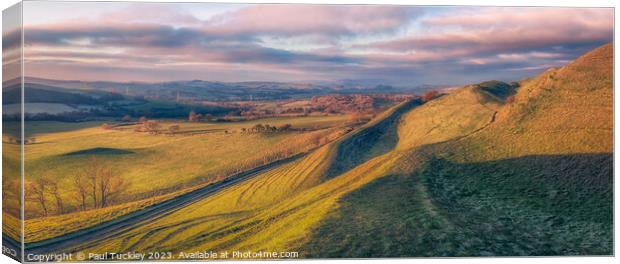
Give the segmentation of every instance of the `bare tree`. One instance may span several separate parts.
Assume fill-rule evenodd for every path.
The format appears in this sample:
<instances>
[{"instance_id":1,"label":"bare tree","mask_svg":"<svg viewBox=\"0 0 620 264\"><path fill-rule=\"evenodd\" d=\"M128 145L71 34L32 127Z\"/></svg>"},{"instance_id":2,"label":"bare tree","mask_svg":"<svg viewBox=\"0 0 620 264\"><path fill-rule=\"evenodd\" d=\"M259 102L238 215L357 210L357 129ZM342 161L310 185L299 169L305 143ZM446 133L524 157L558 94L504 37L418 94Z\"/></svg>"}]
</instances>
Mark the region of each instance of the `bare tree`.
<instances>
[{"instance_id":1,"label":"bare tree","mask_svg":"<svg viewBox=\"0 0 620 264\"><path fill-rule=\"evenodd\" d=\"M106 196L108 195L112 177L113 177L112 172L111 170L107 169L102 169L99 174L98 177L100 204L99 208L102 208L106 206L108 197Z\"/></svg>"},{"instance_id":2,"label":"bare tree","mask_svg":"<svg viewBox=\"0 0 620 264\"><path fill-rule=\"evenodd\" d=\"M80 203L80 210L86 210L88 197L89 197L89 188L87 180L87 174L83 173L77 173L79 174L75 174L72 180L75 190L75 195L78 200Z\"/></svg>"},{"instance_id":3,"label":"bare tree","mask_svg":"<svg viewBox=\"0 0 620 264\"><path fill-rule=\"evenodd\" d=\"M83 175L85 180L84 187L87 191L88 195L92 198L93 208L97 208L99 205L99 197L98 193L99 187L99 176L103 168L103 164L95 157L91 157L88 165L84 170Z\"/></svg>"},{"instance_id":4,"label":"bare tree","mask_svg":"<svg viewBox=\"0 0 620 264\"><path fill-rule=\"evenodd\" d=\"M89 167L90 171L88 172L87 173L88 184L90 195L93 201L93 208L97 207L99 203L98 204L97 186L98 172L99 168L98 167L98 161L96 158L92 158L91 163Z\"/></svg>"},{"instance_id":5,"label":"bare tree","mask_svg":"<svg viewBox=\"0 0 620 264\"><path fill-rule=\"evenodd\" d=\"M113 170L105 164L94 157L90 159L90 163L85 172L87 182L86 186L90 193L93 203L93 207L97 208L102 208L108 206L113 201L126 189L127 185L121 176L114 175Z\"/></svg>"},{"instance_id":6,"label":"bare tree","mask_svg":"<svg viewBox=\"0 0 620 264\"><path fill-rule=\"evenodd\" d=\"M42 210L43 216L48 216L48 210L46 194L46 187L47 181L44 177L36 178L33 182L29 182L26 186L27 189L26 192L28 200L33 201L39 204Z\"/></svg>"},{"instance_id":7,"label":"bare tree","mask_svg":"<svg viewBox=\"0 0 620 264\"><path fill-rule=\"evenodd\" d=\"M110 202L115 200L118 196L124 189L126 187L123 178L115 176L111 168L104 167L100 170L100 174L98 176L99 187L100 199L100 207L102 208L108 206Z\"/></svg>"},{"instance_id":8,"label":"bare tree","mask_svg":"<svg viewBox=\"0 0 620 264\"><path fill-rule=\"evenodd\" d=\"M128 183L122 177L118 176L111 175L111 176L106 182L107 184L106 191L103 196L106 199L102 199L103 203L103 206L107 206L117 201L120 197L123 191L125 191L128 186Z\"/></svg>"},{"instance_id":9,"label":"bare tree","mask_svg":"<svg viewBox=\"0 0 620 264\"><path fill-rule=\"evenodd\" d=\"M64 206L62 198L59 190L58 183L55 181L48 181L47 184L49 188L51 194L54 198L56 203L56 208L57 214L63 214L64 212Z\"/></svg>"}]
</instances>

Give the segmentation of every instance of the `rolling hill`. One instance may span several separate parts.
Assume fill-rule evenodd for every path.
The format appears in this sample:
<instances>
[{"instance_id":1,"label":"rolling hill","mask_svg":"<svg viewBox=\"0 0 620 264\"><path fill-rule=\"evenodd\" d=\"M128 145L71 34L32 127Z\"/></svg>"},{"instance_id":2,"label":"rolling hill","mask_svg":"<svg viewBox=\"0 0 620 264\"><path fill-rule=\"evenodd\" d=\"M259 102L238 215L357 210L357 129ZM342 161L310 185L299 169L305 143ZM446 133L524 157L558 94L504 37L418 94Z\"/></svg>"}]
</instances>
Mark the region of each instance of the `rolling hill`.
<instances>
[{"instance_id":1,"label":"rolling hill","mask_svg":"<svg viewBox=\"0 0 620 264\"><path fill-rule=\"evenodd\" d=\"M610 43L588 53L562 68L550 70L534 78L523 81L511 100L511 86L493 84L493 90L502 91L493 96L477 85L467 87L411 111L401 120L399 147L406 157L400 161L401 172L375 181L347 195L314 232L313 237L300 250L311 257L468 256L509 255L608 255L613 253L613 120L612 71L613 49Z\"/></svg>"},{"instance_id":2,"label":"rolling hill","mask_svg":"<svg viewBox=\"0 0 620 264\"><path fill-rule=\"evenodd\" d=\"M418 92L444 86L430 86L426 85L406 87L398 87L386 85L380 82L354 82L350 81L334 82L277 82L261 81L227 82L196 80L184 80L148 83L144 82L121 82L97 81L56 80L32 77L27 77L25 82L33 84L58 87L77 90L121 93L133 96L140 96L165 100L174 100L179 96L188 100L205 101L234 101L271 100L305 98L329 94L370 94L374 93L391 94L397 94Z\"/></svg>"},{"instance_id":3,"label":"rolling hill","mask_svg":"<svg viewBox=\"0 0 620 264\"><path fill-rule=\"evenodd\" d=\"M191 110L214 115L223 115L233 110L227 107L190 104L180 104L173 101L167 101L155 99L148 99L138 96L128 96L117 92L93 89L82 89L71 86L53 86L47 83L56 85L64 83L50 82L38 83L34 82L26 82L23 86L26 120L53 120L70 122L119 118L125 115L136 117L144 116L162 118L184 118ZM3 89L3 115L6 120L20 120L19 114L21 110L21 92L19 84L14 84ZM34 79L35 82L41 79Z\"/></svg>"},{"instance_id":4,"label":"rolling hill","mask_svg":"<svg viewBox=\"0 0 620 264\"><path fill-rule=\"evenodd\" d=\"M413 100L396 105L360 128L345 134L305 155L183 207L165 213L147 222L125 227L118 232L106 234L68 250L74 252L170 251L179 259L179 252L238 250L265 251L299 251L302 257L373 257L531 255L608 255L613 254L613 148L612 45L608 44L586 54L567 65L516 84L493 81L463 87L426 103Z\"/></svg>"}]
</instances>

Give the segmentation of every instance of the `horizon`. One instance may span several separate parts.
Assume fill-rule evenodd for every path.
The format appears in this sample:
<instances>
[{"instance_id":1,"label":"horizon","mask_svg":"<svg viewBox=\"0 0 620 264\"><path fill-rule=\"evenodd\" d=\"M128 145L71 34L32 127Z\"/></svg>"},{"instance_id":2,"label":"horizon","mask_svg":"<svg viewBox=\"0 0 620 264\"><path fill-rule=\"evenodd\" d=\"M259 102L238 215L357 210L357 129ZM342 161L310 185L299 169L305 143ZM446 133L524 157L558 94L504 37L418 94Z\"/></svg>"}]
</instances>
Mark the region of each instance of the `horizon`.
<instances>
[{"instance_id":1,"label":"horizon","mask_svg":"<svg viewBox=\"0 0 620 264\"><path fill-rule=\"evenodd\" d=\"M364 5L257 4L83 2L24 2L24 76L69 81L85 81L153 83L195 80L230 83L239 82L317 83L367 79L381 80L381 84L402 87L412 87L424 85L461 85L489 80L512 81L531 77L549 68L563 66L585 52L613 40L613 8L515 7ZM16 41L8 42L6 48L15 47ZM5 31L8 40L15 31ZM54 10L68 10L73 12L58 12ZM82 15L87 9L89 18Z\"/></svg>"},{"instance_id":2,"label":"horizon","mask_svg":"<svg viewBox=\"0 0 620 264\"><path fill-rule=\"evenodd\" d=\"M268 83L291 84L307 84L320 86L323 85L343 85L339 82L354 81L364 81L364 79L342 79L330 81L314 80L286 81L260 80L227 81L199 79L174 79L163 81L136 81L132 80L122 81L100 80L61 79L56 79L34 76L24 76L25 83L28 83L28 79L37 79L49 81L72 82L80 82L91 83L100 82L121 83L128 84L132 83L149 84L156 84L178 82L190 82L195 81L215 83L225 83L229 84L238 83ZM454 87L459 87L473 83L445 84L440 84L442 83L434 84L425 83L414 85L395 85L379 83L375 85L367 85L367 87L374 86L389 86L397 88L414 88L422 86ZM517 82L521 80L505 80L490 79L486 80L482 80L479 82L492 81L497 81L509 83L510 82ZM4 80L5 83L11 82L19 79L22 77L18 77L7 80ZM530 78L526 76L525 79Z\"/></svg>"}]
</instances>

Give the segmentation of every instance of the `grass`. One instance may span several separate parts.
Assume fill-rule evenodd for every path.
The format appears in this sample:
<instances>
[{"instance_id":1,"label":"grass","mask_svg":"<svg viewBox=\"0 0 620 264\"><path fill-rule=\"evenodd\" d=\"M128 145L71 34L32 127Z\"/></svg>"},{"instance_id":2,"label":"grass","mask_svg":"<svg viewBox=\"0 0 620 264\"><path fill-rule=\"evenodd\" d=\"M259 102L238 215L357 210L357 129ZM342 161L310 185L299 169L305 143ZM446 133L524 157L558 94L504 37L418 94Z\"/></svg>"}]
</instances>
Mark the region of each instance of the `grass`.
<instances>
[{"instance_id":1,"label":"grass","mask_svg":"<svg viewBox=\"0 0 620 264\"><path fill-rule=\"evenodd\" d=\"M399 128L400 148L407 158L397 161L401 169L346 195L313 232L311 238L298 249L309 257L384 257L427 256L604 255L613 254L613 134L611 83L611 46L605 46L560 69L552 70L536 78L523 82L512 103L504 103L500 100L480 100L488 90L476 90L476 86L470 86L415 109L405 115ZM488 119L492 111L496 113L497 119ZM454 111L455 101L463 111ZM487 115L474 115L482 110ZM494 89L494 94L504 94Z\"/></svg>"},{"instance_id":2,"label":"grass","mask_svg":"<svg viewBox=\"0 0 620 264\"><path fill-rule=\"evenodd\" d=\"M444 217L438 214L425 202L427 198L424 193L419 191L420 180L414 177L409 177L395 174L380 178L345 196L340 200L338 210L331 211L320 225L313 231L312 238L297 250L303 253L303 257L312 258L355 258L386 257L437 256L453 256L444 252L452 246L444 242L446 235L445 229L449 227Z\"/></svg>"},{"instance_id":3,"label":"grass","mask_svg":"<svg viewBox=\"0 0 620 264\"><path fill-rule=\"evenodd\" d=\"M361 129L345 138L337 142L337 160L326 174L325 178L335 177L376 156L390 152L397 144L399 140L397 125L402 116L410 110L418 106L422 103L420 100L411 100L411 101L403 103L385 112L378 118Z\"/></svg>"},{"instance_id":4,"label":"grass","mask_svg":"<svg viewBox=\"0 0 620 264\"><path fill-rule=\"evenodd\" d=\"M329 213L325 219L313 232L312 239L297 250L304 253L303 257L313 258L348 257L415 257L458 256L584 255L611 254L613 246L612 205L611 171L612 155L590 155L531 157L472 164L456 164L443 159L434 159L424 165L424 169L413 175L397 174L380 178L349 194L339 201L339 208Z\"/></svg>"},{"instance_id":5,"label":"grass","mask_svg":"<svg viewBox=\"0 0 620 264\"><path fill-rule=\"evenodd\" d=\"M206 178L218 175L233 165L259 159L271 152L283 151L290 148L293 153L310 149L309 142L313 137L332 133L331 129L323 129L307 132L292 132L269 134L257 134L223 133L223 130L232 130L241 127L250 127L255 121L245 124L238 123L222 125L214 124L179 123L181 128L178 136L160 135L151 135L133 132L132 128L128 127L121 131L113 130L106 130L96 127L64 132L39 135L37 144L25 145L26 179L33 178L43 174L52 179L64 179L87 164L87 156L95 155L113 166L116 172L132 182L126 193L138 195L147 191L166 188L179 183L189 182L198 177ZM182 135L185 131L194 131L199 130L205 133L190 136ZM171 123L162 123L164 128ZM299 123L307 124L311 122L300 121ZM280 120L287 122L295 120Z\"/></svg>"},{"instance_id":6,"label":"grass","mask_svg":"<svg viewBox=\"0 0 620 264\"><path fill-rule=\"evenodd\" d=\"M342 195L381 175L387 168L381 165L387 157L381 156L372 160L344 175L314 186L299 184L305 177L296 175L293 171L303 171L316 157L311 157L283 168L260 176L246 183L239 185L150 223L93 245L87 245L84 252L100 252L112 250L159 250L176 252L208 249L217 250L284 250L307 235L312 226L316 225ZM321 173L314 173L306 177L317 180ZM318 155L330 148L325 147L315 153ZM290 186L305 186L291 191ZM320 157L319 163L324 162L326 157ZM287 180L291 176L298 180Z\"/></svg>"},{"instance_id":7,"label":"grass","mask_svg":"<svg viewBox=\"0 0 620 264\"><path fill-rule=\"evenodd\" d=\"M47 134L60 132L64 132L87 128L91 128L99 126L103 122L99 121L77 122L69 122L47 121L28 121L24 123L26 126L24 130L26 139L28 138L42 134ZM15 121L9 121L2 124L8 124L3 126L3 134L7 134L11 135L18 136L20 132L19 122Z\"/></svg>"},{"instance_id":8,"label":"grass","mask_svg":"<svg viewBox=\"0 0 620 264\"><path fill-rule=\"evenodd\" d=\"M613 252L613 192L610 183L613 179L613 159L611 154L584 154L580 155L532 156L479 163L455 164L445 160L432 160L422 176L426 180L427 187L442 211L460 231L467 234L470 247L459 249L454 255L607 255Z\"/></svg>"},{"instance_id":9,"label":"grass","mask_svg":"<svg viewBox=\"0 0 620 264\"><path fill-rule=\"evenodd\" d=\"M3 133L2 154L2 213L3 223L2 227L3 233L15 238L21 238L21 222L19 221L21 209L20 189L21 183L21 165L20 161L21 157L21 147L19 144L9 143L9 137ZM16 125L14 124L7 124L6 122L2 124L5 130Z\"/></svg>"},{"instance_id":10,"label":"grass","mask_svg":"<svg viewBox=\"0 0 620 264\"><path fill-rule=\"evenodd\" d=\"M464 136L479 130L490 124L494 120L495 114L500 107L502 103L501 99L482 91L482 88L473 85L462 88L447 96L444 96L429 102L422 107L413 110L406 114L400 122L398 129L400 137L397 148L400 149L407 149L415 147L449 140Z\"/></svg>"},{"instance_id":11,"label":"grass","mask_svg":"<svg viewBox=\"0 0 620 264\"><path fill-rule=\"evenodd\" d=\"M124 126L119 130L105 130L98 126L86 126L80 129L61 132L56 132L61 125L49 126L51 133L45 133L42 126L37 135L37 144L26 144L26 179L31 180L41 175L59 182L66 208L77 207L77 201L74 197L71 179L73 175L89 164L88 158L95 156L112 167L113 171L131 183L124 192L123 200L133 203L119 205L121 212L111 213L109 209L95 210L41 218L35 216L39 209L38 204L30 201L26 202L27 222L27 229L35 230L26 234L28 241L44 239L101 222L152 203L153 199L160 200L160 194L166 194L198 185L216 181L222 177L243 169L246 165L250 167L261 164L275 155L292 155L309 150L317 146L320 138L326 137L329 141L343 135L348 116L279 118L229 123L192 123L165 121L161 122L163 128L176 123L180 126L179 134L174 136L166 135L152 135L134 132L132 126ZM268 123L272 125L290 123L295 128L306 128L311 130L305 131L296 131L268 134L241 134L239 129L251 127L255 123ZM184 134L189 131L201 131L196 134ZM49 196L50 205L54 200ZM37 228L48 225L43 229Z\"/></svg>"},{"instance_id":12,"label":"grass","mask_svg":"<svg viewBox=\"0 0 620 264\"><path fill-rule=\"evenodd\" d=\"M169 250L173 252L199 250L207 248L215 250L249 249L258 250L263 249L276 250L289 248L291 243L297 243L307 235L313 226L317 224L341 196L384 174L393 163L387 161L397 157L390 153L378 154L340 176L328 179L323 176L334 164L339 162L338 149L341 141L354 140L358 137L373 137L363 131L379 125L399 108L408 106L400 105L362 128L314 151L304 158L279 167L166 216L144 225L92 245L87 245L84 250L98 252L113 250Z\"/></svg>"},{"instance_id":13,"label":"grass","mask_svg":"<svg viewBox=\"0 0 620 264\"><path fill-rule=\"evenodd\" d=\"M55 237L105 222L149 206L166 200L191 190L194 188L190 188L181 191L146 199L121 204L104 208L94 209L72 213L31 219L25 221L25 243L34 242Z\"/></svg>"},{"instance_id":14,"label":"grass","mask_svg":"<svg viewBox=\"0 0 620 264\"><path fill-rule=\"evenodd\" d=\"M332 142L312 151L302 158L283 165L166 215L80 247L83 252L170 251L175 253L208 250L299 251L306 257L476 256L507 255L612 255L613 139L611 68L611 46L606 46L580 58L563 68L549 71L535 78L522 82L512 101L505 100L513 88L496 82L469 86L410 110L402 103L357 130L345 135L335 132ZM208 148L210 154L223 148L224 137L205 142L191 141L184 146L180 137L151 136L140 142L115 137L110 148L140 143L130 148L133 154L109 155L122 162L120 157L140 155L143 148L166 146L164 139L173 140L183 151L165 157L192 153L192 147ZM232 142L228 145L237 157L249 142ZM63 138L78 137L79 133L104 133L87 129L76 132L62 132ZM183 131L214 130L218 127L190 127L198 124L188 124ZM283 143L271 137L262 139L267 147ZM210 168L218 166L209 159L200 159L207 162L191 162ZM162 169L172 166L164 160L155 160ZM206 133L211 135L235 137L235 134ZM223 164L234 162L231 153ZM129 131L105 131L112 135ZM61 153L76 151L66 148Z\"/></svg>"},{"instance_id":15,"label":"grass","mask_svg":"<svg viewBox=\"0 0 620 264\"><path fill-rule=\"evenodd\" d=\"M2 219L2 232L17 241L21 241L21 225L22 221L17 217L13 214L9 213L5 213L3 210Z\"/></svg>"},{"instance_id":16,"label":"grass","mask_svg":"<svg viewBox=\"0 0 620 264\"><path fill-rule=\"evenodd\" d=\"M65 155L69 156L82 155L117 155L130 154L134 152L132 152L127 150L110 148L106 148L96 147L98 148L94 148L76 151L64 154Z\"/></svg>"}]
</instances>

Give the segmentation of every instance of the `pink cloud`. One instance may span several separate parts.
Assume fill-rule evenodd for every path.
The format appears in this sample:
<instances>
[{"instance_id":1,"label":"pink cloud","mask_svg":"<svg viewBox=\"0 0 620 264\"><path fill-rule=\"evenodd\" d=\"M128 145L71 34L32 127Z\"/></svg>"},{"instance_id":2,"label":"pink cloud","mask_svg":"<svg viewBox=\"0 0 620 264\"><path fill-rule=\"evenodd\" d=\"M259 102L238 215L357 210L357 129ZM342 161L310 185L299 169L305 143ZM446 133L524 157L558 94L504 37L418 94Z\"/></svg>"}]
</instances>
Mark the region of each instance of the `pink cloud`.
<instances>
[{"instance_id":1,"label":"pink cloud","mask_svg":"<svg viewBox=\"0 0 620 264\"><path fill-rule=\"evenodd\" d=\"M613 9L559 8L466 8L456 7L436 8L426 14L424 8L397 6L340 6L318 5L256 5L217 15L206 21L201 21L181 10L170 11L143 4L137 4L132 7L91 19L59 21L55 23L33 25L26 28L27 58L29 73L49 75L52 67L56 75L64 68L67 76L89 70L88 74L78 75L94 79L98 71L130 77L133 72L137 78L180 78L187 75L196 78L235 76L246 79L263 74L267 78L289 79L306 76L331 76L338 77L375 75L402 78L414 69L420 72L417 76L430 76L431 69L466 73L464 79L480 72L512 67L521 70L535 69L536 65L554 65L565 62L593 47L613 39ZM287 49L287 40L302 47L305 41L317 48ZM150 68L158 74L147 74Z\"/></svg>"},{"instance_id":2,"label":"pink cloud","mask_svg":"<svg viewBox=\"0 0 620 264\"><path fill-rule=\"evenodd\" d=\"M169 4L153 3L145 2L147 3L135 3L123 9L117 10L113 12L107 12L100 15L94 20L100 23L117 23L121 21L124 23L136 22L140 23L151 22L190 26L193 25L199 25L202 21L184 10L174 5Z\"/></svg>"},{"instance_id":3,"label":"pink cloud","mask_svg":"<svg viewBox=\"0 0 620 264\"><path fill-rule=\"evenodd\" d=\"M411 36L389 41L377 42L366 46L369 47L394 51L425 50L434 50L440 53L444 50L461 49L468 53L486 52L484 53L515 51L538 48L549 47L555 45L566 45L593 42L609 41L613 28L613 9L595 9L581 8L577 9L563 8L482 8L473 10L459 11L423 20L422 24L431 29L425 30L430 33Z\"/></svg>"},{"instance_id":4,"label":"pink cloud","mask_svg":"<svg viewBox=\"0 0 620 264\"><path fill-rule=\"evenodd\" d=\"M404 24L410 18L408 9L401 6L352 6L306 5L267 4L254 6L217 16L205 23L206 30L219 33L234 34L250 33L255 34L259 33L294 34L331 34L368 33L395 29Z\"/></svg>"}]
</instances>

